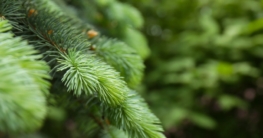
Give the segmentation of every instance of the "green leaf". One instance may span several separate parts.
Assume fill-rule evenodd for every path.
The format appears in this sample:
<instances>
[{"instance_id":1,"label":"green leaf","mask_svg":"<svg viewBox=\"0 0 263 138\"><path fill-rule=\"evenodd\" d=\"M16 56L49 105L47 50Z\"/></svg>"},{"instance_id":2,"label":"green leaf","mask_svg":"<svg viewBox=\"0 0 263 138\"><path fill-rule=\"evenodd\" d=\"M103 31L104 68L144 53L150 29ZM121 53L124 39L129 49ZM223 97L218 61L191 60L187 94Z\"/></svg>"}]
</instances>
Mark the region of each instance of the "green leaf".
<instances>
[{"instance_id":1,"label":"green leaf","mask_svg":"<svg viewBox=\"0 0 263 138\"><path fill-rule=\"evenodd\" d=\"M195 124L208 129L212 129L216 127L216 122L211 118L210 117L203 114L198 113L194 113L192 112L189 118L191 119L191 122L192 120Z\"/></svg>"},{"instance_id":2,"label":"green leaf","mask_svg":"<svg viewBox=\"0 0 263 138\"><path fill-rule=\"evenodd\" d=\"M107 14L110 19L118 21L118 22L127 24L132 26L133 27L137 28L141 28L143 24L143 20L142 16L139 11L135 8L127 4L118 2L114 2L110 4L107 10L108 10Z\"/></svg>"},{"instance_id":3,"label":"green leaf","mask_svg":"<svg viewBox=\"0 0 263 138\"><path fill-rule=\"evenodd\" d=\"M138 31L128 27L126 27L124 31L125 32L124 35L121 40L122 40L131 47L135 49L136 51L142 58L143 59L147 58L150 54L150 50L148 46L148 43L146 39L143 35L143 34Z\"/></svg>"},{"instance_id":4,"label":"green leaf","mask_svg":"<svg viewBox=\"0 0 263 138\"><path fill-rule=\"evenodd\" d=\"M245 108L247 106L245 102L239 98L235 97L236 96L227 95L223 95L219 97L218 102L220 106L223 110L229 110L235 107Z\"/></svg>"}]
</instances>

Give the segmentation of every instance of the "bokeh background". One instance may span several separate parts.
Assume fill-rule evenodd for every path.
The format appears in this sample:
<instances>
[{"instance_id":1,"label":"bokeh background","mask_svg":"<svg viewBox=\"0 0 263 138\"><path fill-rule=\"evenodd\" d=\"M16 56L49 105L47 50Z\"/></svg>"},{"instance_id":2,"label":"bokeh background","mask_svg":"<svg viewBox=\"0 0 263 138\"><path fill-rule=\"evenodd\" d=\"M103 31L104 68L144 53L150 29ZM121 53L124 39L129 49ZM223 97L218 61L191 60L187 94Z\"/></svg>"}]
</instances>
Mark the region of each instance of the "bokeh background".
<instances>
[{"instance_id":1,"label":"bokeh background","mask_svg":"<svg viewBox=\"0 0 263 138\"><path fill-rule=\"evenodd\" d=\"M165 133L168 138L172 138L176 137L181 138L259 138L263 138L263 75L263 1L259 0L150 0L121 0L124 2L131 4L140 10L145 20L142 30L147 39L151 52L150 56L146 59L146 69L144 82L140 89L153 111L161 120L165 129Z\"/></svg>"}]
</instances>

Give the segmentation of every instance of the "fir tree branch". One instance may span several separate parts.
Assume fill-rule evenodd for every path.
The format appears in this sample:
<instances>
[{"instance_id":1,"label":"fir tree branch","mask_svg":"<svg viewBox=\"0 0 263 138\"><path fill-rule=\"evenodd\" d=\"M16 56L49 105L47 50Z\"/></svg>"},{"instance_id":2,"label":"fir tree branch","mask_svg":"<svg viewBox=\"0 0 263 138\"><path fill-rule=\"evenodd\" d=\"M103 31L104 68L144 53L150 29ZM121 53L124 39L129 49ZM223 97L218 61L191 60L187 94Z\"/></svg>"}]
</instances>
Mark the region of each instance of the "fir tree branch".
<instances>
[{"instance_id":1,"label":"fir tree branch","mask_svg":"<svg viewBox=\"0 0 263 138\"><path fill-rule=\"evenodd\" d=\"M83 34L79 34L80 30L74 26L76 22L70 18L60 13L55 11L49 12L45 4L40 1L31 1L25 3L26 9L25 25L27 25L33 34L24 36L24 38L31 39L36 39L40 41L30 41L37 47L41 47L46 51L43 51L45 55L53 54L52 57L58 59L63 58L70 61L66 62L62 62L61 66L60 71L72 66L72 65L80 67L81 71L86 70L92 67L92 70L97 72L92 72L93 77L84 76L80 73L77 73L77 76L70 78L73 76L71 68L67 72L64 76L62 80L67 86L69 91L73 89L75 94L80 95L83 89L86 94L94 94L95 91L97 95L103 102L113 105L121 104L125 97L125 94L128 89L127 87L120 77L118 73L109 66L101 61L91 62L92 60L89 60L90 62L76 62L72 64L75 59L71 59L75 57L83 58L87 54L78 52L79 51L87 51L90 45L87 39ZM79 68L75 68L74 73L79 72ZM68 53L70 48L74 48L75 50ZM81 54L80 56L76 54ZM67 65L65 64L70 63Z\"/></svg>"}]
</instances>

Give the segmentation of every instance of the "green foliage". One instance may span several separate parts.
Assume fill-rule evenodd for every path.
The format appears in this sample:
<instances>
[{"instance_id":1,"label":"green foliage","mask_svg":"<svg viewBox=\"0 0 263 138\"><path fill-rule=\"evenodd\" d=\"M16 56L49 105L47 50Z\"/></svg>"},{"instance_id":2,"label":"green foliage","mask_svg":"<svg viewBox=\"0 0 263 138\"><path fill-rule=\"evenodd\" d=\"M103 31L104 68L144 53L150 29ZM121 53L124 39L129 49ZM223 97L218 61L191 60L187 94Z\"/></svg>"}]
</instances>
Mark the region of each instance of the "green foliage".
<instances>
[{"instance_id":1,"label":"green foliage","mask_svg":"<svg viewBox=\"0 0 263 138\"><path fill-rule=\"evenodd\" d=\"M148 43L144 35L140 32L129 27L125 27L127 28L123 28L123 33L125 34L120 37L121 39L122 40L136 50L139 55L143 58L145 58L149 56L150 49L149 49L147 45L148 45Z\"/></svg>"},{"instance_id":2,"label":"green foliage","mask_svg":"<svg viewBox=\"0 0 263 138\"><path fill-rule=\"evenodd\" d=\"M197 138L210 137L241 137L239 138L251 137L255 138L263 136L260 129L263 126L261 117L262 113L262 51L263 46L262 31L262 1L258 0L215 0L211 1L207 0L177 0L173 1L169 0L158 1L150 0L125 0L139 8L145 18L145 25L144 34L146 35L152 50L152 56L146 61L145 89L145 96L156 114L162 121L169 137L193 137Z\"/></svg>"},{"instance_id":3,"label":"green foliage","mask_svg":"<svg viewBox=\"0 0 263 138\"><path fill-rule=\"evenodd\" d=\"M116 2L108 5L106 15L109 19L110 20L117 21L123 23L125 23L132 26L133 27L137 28L141 28L143 24L143 20L141 14L133 7L127 4Z\"/></svg>"},{"instance_id":4,"label":"green foliage","mask_svg":"<svg viewBox=\"0 0 263 138\"><path fill-rule=\"evenodd\" d=\"M39 128L42 124L45 117L47 111L45 94L47 94L49 86L49 83L46 79L50 78L48 74L49 68L44 61L38 61L42 56L35 51L32 46L28 45L26 41L21 41L21 38L13 37L13 34L7 31L11 29L11 27L7 22L2 20L0 24L0 74L1 78L0 83L0 131L5 132L15 133L28 132L33 131Z\"/></svg>"}]
</instances>

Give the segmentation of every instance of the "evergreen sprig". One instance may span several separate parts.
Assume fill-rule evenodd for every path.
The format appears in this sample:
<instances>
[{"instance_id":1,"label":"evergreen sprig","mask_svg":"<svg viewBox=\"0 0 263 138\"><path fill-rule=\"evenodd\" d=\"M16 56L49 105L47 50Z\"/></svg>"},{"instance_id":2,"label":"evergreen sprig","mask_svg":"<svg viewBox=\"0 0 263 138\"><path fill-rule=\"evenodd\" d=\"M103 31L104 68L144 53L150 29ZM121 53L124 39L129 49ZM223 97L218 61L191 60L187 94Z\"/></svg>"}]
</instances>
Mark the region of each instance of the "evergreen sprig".
<instances>
[{"instance_id":1,"label":"evergreen sprig","mask_svg":"<svg viewBox=\"0 0 263 138\"><path fill-rule=\"evenodd\" d=\"M125 82L120 79L119 73L113 70L112 67L98 60L91 55L84 54L79 51L72 50L68 50L68 54L61 54L62 58L58 60L61 66L57 69L60 71L67 70L62 79L62 80L66 85L70 91L73 90L79 96L83 91L87 94L94 94L94 92L97 92L96 96L103 102L113 106L122 104L125 98L125 94L128 90Z\"/></svg>"}]
</instances>

